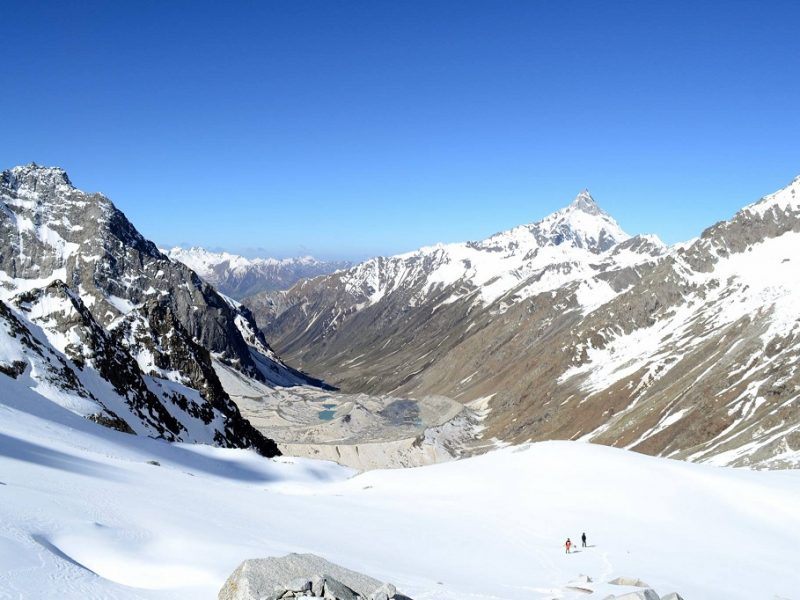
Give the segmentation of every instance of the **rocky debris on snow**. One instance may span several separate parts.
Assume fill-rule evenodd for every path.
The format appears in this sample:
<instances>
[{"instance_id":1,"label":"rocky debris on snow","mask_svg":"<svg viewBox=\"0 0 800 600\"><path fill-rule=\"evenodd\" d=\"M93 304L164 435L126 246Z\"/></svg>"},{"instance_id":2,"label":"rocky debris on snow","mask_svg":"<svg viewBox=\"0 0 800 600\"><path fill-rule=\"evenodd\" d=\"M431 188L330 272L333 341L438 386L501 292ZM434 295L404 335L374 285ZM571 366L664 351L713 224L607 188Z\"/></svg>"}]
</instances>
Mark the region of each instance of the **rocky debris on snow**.
<instances>
[{"instance_id":1,"label":"rocky debris on snow","mask_svg":"<svg viewBox=\"0 0 800 600\"><path fill-rule=\"evenodd\" d=\"M323 598L327 600L411 600L405 596L398 594L395 585L381 582L368 576L342 567L313 554L297 554L293 553L285 556L246 560L233 572L219 592L218 600L281 600L287 598Z\"/></svg>"}]
</instances>

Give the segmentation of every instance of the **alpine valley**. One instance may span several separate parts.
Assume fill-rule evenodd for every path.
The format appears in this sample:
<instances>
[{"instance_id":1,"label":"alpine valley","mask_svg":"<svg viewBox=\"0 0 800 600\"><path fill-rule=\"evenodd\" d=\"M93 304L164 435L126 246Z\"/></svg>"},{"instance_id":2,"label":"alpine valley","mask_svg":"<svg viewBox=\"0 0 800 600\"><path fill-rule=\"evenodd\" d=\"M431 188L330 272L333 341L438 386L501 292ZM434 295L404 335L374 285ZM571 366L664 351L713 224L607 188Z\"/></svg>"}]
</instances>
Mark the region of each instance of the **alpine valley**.
<instances>
[{"instance_id":1,"label":"alpine valley","mask_svg":"<svg viewBox=\"0 0 800 600\"><path fill-rule=\"evenodd\" d=\"M482 411L482 436L489 446L555 439L592 441L654 455L718 464L767 468L800 467L800 305L800 177L785 188L741 209L732 219L709 227L695 240L668 248L655 236L629 236L584 190L570 205L536 223L501 232L482 241L432 246L390 258L374 258L345 271L300 282L287 291L263 294L246 299L267 337L287 360L349 393L388 394L413 398L445 396Z\"/></svg>"},{"instance_id":2,"label":"alpine valley","mask_svg":"<svg viewBox=\"0 0 800 600\"><path fill-rule=\"evenodd\" d=\"M800 270L800 179L679 246L667 247L654 236L630 236L585 193L545 219L475 242L434 246L353 266L325 264L321 274L280 291L292 278L310 276L308 259L285 262L291 274L277 276L274 263L197 250L161 252L104 195L77 190L63 170L29 164L0 173L0 598L148 600L297 598L324 583L322 596L331 600L464 600L634 600L797 598L796 543L800 535L800 374ZM323 571L280 582L257 594L252 589L279 576L251 565L327 564L377 586L364 597ZM585 530L589 542L565 554L565 537L578 540Z\"/></svg>"}]
</instances>

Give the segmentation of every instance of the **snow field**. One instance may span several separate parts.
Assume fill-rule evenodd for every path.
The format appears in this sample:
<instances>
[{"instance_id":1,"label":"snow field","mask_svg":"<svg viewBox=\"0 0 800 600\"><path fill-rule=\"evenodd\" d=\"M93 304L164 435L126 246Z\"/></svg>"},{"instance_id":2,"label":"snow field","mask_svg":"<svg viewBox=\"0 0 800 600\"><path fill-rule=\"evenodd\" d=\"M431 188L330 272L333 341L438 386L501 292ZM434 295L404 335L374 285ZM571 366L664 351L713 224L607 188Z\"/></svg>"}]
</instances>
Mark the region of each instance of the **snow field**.
<instances>
[{"instance_id":1,"label":"snow field","mask_svg":"<svg viewBox=\"0 0 800 600\"><path fill-rule=\"evenodd\" d=\"M601 583L620 575L642 578L662 594L677 590L687 599L797 598L797 541L800 537L800 473L733 470L648 457L613 448L570 442L552 442L502 449L475 458L414 469L369 472L361 475L332 463L294 458L267 460L247 451L166 443L102 429L33 394L0 402L0 598L213 598L228 575L244 558L312 551L342 565L394 583L417 600L578 598L564 586L583 572L599 582L591 599L621 589ZM566 556L562 544L568 535L576 542L586 530L590 547Z\"/></svg>"}]
</instances>

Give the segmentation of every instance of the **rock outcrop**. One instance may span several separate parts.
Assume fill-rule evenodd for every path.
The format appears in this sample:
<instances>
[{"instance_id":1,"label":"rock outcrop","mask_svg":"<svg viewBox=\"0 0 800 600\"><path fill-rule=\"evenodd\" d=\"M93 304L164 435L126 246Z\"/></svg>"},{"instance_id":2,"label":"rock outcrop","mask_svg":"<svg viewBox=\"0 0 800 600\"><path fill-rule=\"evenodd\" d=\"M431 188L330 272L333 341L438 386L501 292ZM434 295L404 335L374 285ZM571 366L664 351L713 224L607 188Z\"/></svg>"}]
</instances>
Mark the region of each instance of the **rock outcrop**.
<instances>
[{"instance_id":1,"label":"rock outcrop","mask_svg":"<svg viewBox=\"0 0 800 600\"><path fill-rule=\"evenodd\" d=\"M219 592L218 600L280 600L284 598L314 597L329 600L411 600L398 593L395 586L342 567L313 554L290 554L282 557L246 560L233 572Z\"/></svg>"}]
</instances>

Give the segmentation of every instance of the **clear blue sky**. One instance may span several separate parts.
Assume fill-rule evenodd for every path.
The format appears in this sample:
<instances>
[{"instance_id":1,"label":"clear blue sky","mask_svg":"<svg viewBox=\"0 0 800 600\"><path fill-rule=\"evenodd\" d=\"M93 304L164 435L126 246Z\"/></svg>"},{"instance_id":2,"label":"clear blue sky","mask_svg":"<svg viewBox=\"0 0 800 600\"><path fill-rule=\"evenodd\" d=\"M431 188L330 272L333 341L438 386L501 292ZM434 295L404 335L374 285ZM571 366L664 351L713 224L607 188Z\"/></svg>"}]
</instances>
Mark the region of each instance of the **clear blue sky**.
<instances>
[{"instance_id":1,"label":"clear blue sky","mask_svg":"<svg viewBox=\"0 0 800 600\"><path fill-rule=\"evenodd\" d=\"M439 241L479 239L501 229L536 220L569 202L585 186L629 233L658 233L667 243L687 239L751 201L788 183L800 170L800 1L698 2L415 1L137 2L3 2L0 168L32 161L65 167L78 187L108 194L145 235L161 244L185 243L284 256L308 252L325 258L396 253Z\"/></svg>"}]
</instances>

